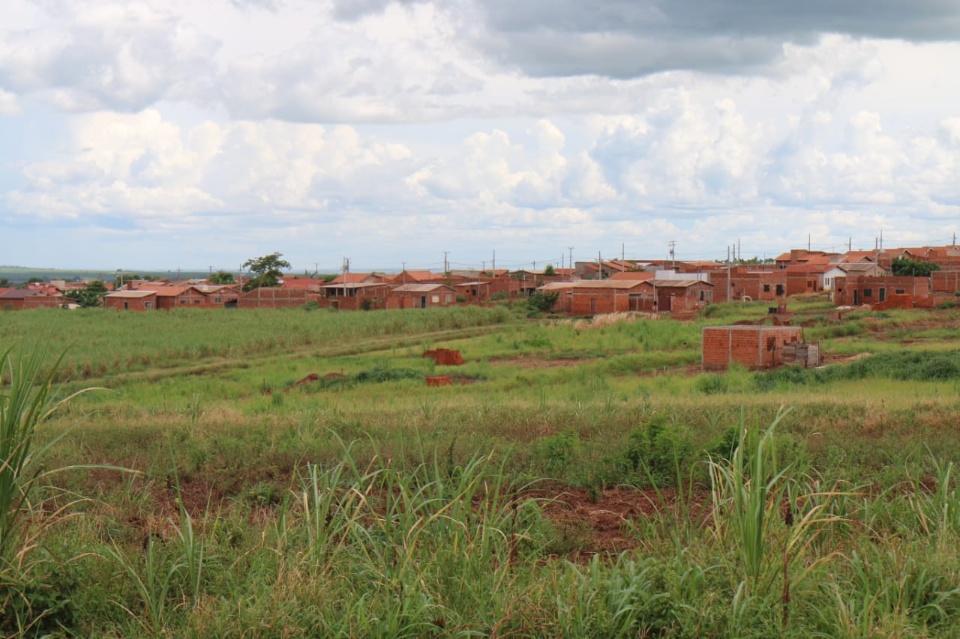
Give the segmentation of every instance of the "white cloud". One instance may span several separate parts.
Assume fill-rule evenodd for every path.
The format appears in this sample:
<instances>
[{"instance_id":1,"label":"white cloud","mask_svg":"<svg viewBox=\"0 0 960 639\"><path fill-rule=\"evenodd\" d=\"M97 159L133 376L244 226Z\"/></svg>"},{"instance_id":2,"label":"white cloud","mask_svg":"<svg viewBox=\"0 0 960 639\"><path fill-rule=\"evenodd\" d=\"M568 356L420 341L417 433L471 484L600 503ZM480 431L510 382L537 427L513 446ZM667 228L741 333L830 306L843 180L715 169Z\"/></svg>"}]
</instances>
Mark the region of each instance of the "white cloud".
<instances>
[{"instance_id":1,"label":"white cloud","mask_svg":"<svg viewBox=\"0 0 960 639\"><path fill-rule=\"evenodd\" d=\"M21 106L17 95L0 88L0 116L7 115L18 115L21 111Z\"/></svg>"}]
</instances>

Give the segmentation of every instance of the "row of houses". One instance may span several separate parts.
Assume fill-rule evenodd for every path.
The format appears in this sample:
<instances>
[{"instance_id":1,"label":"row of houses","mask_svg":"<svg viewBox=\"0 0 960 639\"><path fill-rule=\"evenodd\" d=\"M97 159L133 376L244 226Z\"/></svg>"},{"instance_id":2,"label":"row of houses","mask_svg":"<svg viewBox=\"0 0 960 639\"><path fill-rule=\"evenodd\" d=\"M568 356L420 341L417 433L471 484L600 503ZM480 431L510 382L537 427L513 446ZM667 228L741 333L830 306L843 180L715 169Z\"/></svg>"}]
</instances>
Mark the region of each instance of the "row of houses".
<instances>
[{"instance_id":1,"label":"row of houses","mask_svg":"<svg viewBox=\"0 0 960 639\"><path fill-rule=\"evenodd\" d=\"M315 303L318 307L356 310L425 308L461 304L483 304L541 293L557 296L552 310L577 316L632 311L690 314L714 302L763 300L772 301L798 294L829 292L838 306L855 305L931 307L960 291L960 250L953 246L877 251L852 251L841 254L795 249L763 264L744 264L658 260L621 260L580 262L567 269L471 271L456 270L441 274L407 269L397 274L345 273L331 280L302 277L284 277L280 286L243 292L241 285L216 285L203 281L176 282L132 280L105 295L103 305L113 309L142 311L178 308L280 308ZM22 309L63 306L68 301L63 294L80 283L49 282L12 290L0 290L0 309ZM942 269L927 277L893 277L890 273L893 260L899 257L935 263Z\"/></svg>"}]
</instances>

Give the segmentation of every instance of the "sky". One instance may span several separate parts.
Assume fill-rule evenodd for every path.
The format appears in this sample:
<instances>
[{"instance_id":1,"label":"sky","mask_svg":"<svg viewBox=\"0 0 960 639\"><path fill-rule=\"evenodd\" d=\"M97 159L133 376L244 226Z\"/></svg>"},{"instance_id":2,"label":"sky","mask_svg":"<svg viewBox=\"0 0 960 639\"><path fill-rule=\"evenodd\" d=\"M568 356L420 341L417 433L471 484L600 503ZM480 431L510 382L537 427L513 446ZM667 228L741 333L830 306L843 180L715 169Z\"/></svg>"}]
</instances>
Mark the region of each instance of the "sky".
<instances>
[{"instance_id":1,"label":"sky","mask_svg":"<svg viewBox=\"0 0 960 639\"><path fill-rule=\"evenodd\" d=\"M534 268L600 258L664 259L671 248L678 260L725 259L734 244L742 257L771 257L796 246L831 251L898 246L952 243L960 221L960 2L952 0L535 0L4 0L0 5L0 264L54 268L237 270L245 260L279 251L298 271L338 271L349 258L351 271L460 268Z\"/></svg>"}]
</instances>

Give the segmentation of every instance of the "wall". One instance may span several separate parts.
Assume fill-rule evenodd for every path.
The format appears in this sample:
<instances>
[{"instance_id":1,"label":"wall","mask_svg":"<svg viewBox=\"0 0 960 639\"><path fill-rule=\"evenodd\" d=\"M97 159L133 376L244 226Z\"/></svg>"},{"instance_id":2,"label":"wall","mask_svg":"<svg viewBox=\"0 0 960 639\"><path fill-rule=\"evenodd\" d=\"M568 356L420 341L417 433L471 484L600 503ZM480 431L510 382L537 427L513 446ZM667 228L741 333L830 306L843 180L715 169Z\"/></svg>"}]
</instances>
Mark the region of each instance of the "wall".
<instances>
[{"instance_id":1,"label":"wall","mask_svg":"<svg viewBox=\"0 0 960 639\"><path fill-rule=\"evenodd\" d=\"M723 326L719 327L705 327L702 332L702 370L726 370L732 362L736 362L752 370L771 368L783 364L783 344L803 342L802 328L797 327L741 326Z\"/></svg>"},{"instance_id":2,"label":"wall","mask_svg":"<svg viewBox=\"0 0 960 639\"><path fill-rule=\"evenodd\" d=\"M619 312L627 312L631 310L630 299L630 289L624 289L620 290L604 288L593 289L587 288L572 289L571 306L571 313L575 315L582 315L605 314Z\"/></svg>"},{"instance_id":3,"label":"wall","mask_svg":"<svg viewBox=\"0 0 960 639\"><path fill-rule=\"evenodd\" d=\"M239 296L237 304L238 309L265 308L287 308L303 306L308 301L316 298L316 295L311 295L304 289L259 288Z\"/></svg>"}]
</instances>

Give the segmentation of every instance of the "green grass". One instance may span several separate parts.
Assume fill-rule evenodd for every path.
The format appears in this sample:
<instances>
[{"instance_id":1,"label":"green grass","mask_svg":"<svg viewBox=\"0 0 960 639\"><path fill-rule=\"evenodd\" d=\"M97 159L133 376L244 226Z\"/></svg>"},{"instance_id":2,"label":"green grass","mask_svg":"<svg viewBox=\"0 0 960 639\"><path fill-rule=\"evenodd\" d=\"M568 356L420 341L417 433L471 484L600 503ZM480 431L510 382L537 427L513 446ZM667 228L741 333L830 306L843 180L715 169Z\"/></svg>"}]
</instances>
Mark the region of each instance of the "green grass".
<instances>
[{"instance_id":1,"label":"green grass","mask_svg":"<svg viewBox=\"0 0 960 639\"><path fill-rule=\"evenodd\" d=\"M960 632L960 511L955 460L960 458L960 384L953 365L958 350L925 341L904 343L920 311L857 320L852 334L824 339L827 352L835 346L876 355L818 371L750 372L736 366L722 376L696 371L702 325L743 318L732 304L702 322L628 321L598 327L563 321L521 322L500 310L385 313L267 312L248 315L213 312L145 315L44 313L10 314L0 342L25 339L31 319L34 339L69 333L76 344L66 357L117 392L81 395L34 431L38 448L48 444L42 468L73 467L36 483L36 498L19 516L33 540L21 557L34 568L29 579L4 584L22 619L49 619L53 636L375 636L660 637L955 636ZM461 349L465 366L441 367L419 355L431 347ZM449 375L470 383L428 389L427 375ZM790 304L820 314L822 299ZM751 318L767 313L763 303L744 309ZM40 626L16 629L6 633L32 637ZM293 386L312 372L322 381ZM90 464L136 471L80 468Z\"/></svg>"}]
</instances>

